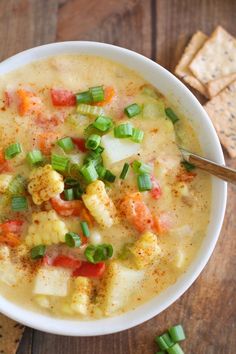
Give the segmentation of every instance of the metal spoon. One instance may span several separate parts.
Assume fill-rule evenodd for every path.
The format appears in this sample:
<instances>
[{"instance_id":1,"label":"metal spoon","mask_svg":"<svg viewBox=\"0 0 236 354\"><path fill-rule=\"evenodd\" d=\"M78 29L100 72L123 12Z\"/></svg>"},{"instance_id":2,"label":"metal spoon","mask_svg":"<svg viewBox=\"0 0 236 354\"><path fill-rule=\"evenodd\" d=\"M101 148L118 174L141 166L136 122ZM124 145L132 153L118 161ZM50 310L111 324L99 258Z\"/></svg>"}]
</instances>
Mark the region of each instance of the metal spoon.
<instances>
[{"instance_id":1,"label":"metal spoon","mask_svg":"<svg viewBox=\"0 0 236 354\"><path fill-rule=\"evenodd\" d=\"M180 150L184 159L185 160L190 163L203 170L209 172L209 173L226 181L231 183L236 184L236 170L223 166L225 165L220 165L214 162L200 156L192 153L180 147L179 148Z\"/></svg>"}]
</instances>

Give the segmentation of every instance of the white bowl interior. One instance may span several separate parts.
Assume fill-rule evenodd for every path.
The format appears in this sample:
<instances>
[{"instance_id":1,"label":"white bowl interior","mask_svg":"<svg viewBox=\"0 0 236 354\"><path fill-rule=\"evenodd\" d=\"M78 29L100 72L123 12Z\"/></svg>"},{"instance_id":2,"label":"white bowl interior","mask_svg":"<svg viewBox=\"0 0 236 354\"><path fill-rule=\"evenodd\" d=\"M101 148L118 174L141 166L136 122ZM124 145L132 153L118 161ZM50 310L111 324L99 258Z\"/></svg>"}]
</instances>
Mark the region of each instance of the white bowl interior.
<instances>
[{"instance_id":1,"label":"white bowl interior","mask_svg":"<svg viewBox=\"0 0 236 354\"><path fill-rule=\"evenodd\" d=\"M211 256L219 235L225 211L227 191L226 183L212 176L212 208L211 217L206 236L196 257L186 273L178 279L176 283L148 302L134 310L119 316L91 321L65 320L53 318L30 311L15 304L0 296L0 311L10 317L28 326L47 332L64 335L85 336L100 335L112 333L127 329L148 320L158 314L169 306L185 292L198 276ZM0 75L6 73L30 62L58 54L69 54L74 53L96 55L105 57L118 62L138 72L161 92L182 112L190 119L194 128L198 135L205 156L219 163L224 164L224 158L218 138L211 122L204 110L197 100L185 86L169 72L162 67L145 57L126 49L106 44L91 42L61 42L37 47L18 54L6 60L0 64Z\"/></svg>"}]
</instances>

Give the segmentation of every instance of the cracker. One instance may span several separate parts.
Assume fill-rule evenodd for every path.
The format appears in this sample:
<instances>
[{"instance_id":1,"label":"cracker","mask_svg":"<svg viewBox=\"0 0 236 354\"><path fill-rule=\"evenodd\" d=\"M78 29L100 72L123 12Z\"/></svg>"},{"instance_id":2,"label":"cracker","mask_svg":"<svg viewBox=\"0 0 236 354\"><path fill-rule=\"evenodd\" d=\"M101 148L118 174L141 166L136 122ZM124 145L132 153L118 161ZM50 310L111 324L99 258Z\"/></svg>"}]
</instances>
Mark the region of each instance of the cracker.
<instances>
[{"instance_id":1,"label":"cracker","mask_svg":"<svg viewBox=\"0 0 236 354\"><path fill-rule=\"evenodd\" d=\"M15 354L22 336L24 330L24 326L19 324L16 322L8 318L1 314L0 315L0 353L3 354Z\"/></svg>"},{"instance_id":2,"label":"cracker","mask_svg":"<svg viewBox=\"0 0 236 354\"><path fill-rule=\"evenodd\" d=\"M199 80L204 84L208 83L208 82L236 72L236 39L227 32L222 27L218 26L193 59L189 66L190 69L195 76Z\"/></svg>"},{"instance_id":3,"label":"cracker","mask_svg":"<svg viewBox=\"0 0 236 354\"><path fill-rule=\"evenodd\" d=\"M229 85L229 86L216 96L209 101L207 103L204 107L209 115L212 121L219 136L221 142L232 158L236 157L236 81L235 81Z\"/></svg>"},{"instance_id":4,"label":"cracker","mask_svg":"<svg viewBox=\"0 0 236 354\"><path fill-rule=\"evenodd\" d=\"M207 87L208 93L211 98L215 96L227 86L236 79L236 73L232 74L230 74L221 78L210 81L207 83Z\"/></svg>"},{"instance_id":5,"label":"cracker","mask_svg":"<svg viewBox=\"0 0 236 354\"><path fill-rule=\"evenodd\" d=\"M175 74L182 79L191 86L202 94L207 97L207 92L206 88L198 79L194 77L192 73L189 69L188 66L190 62L191 62L195 55L202 46L207 39L208 38L205 34L200 31L199 31L194 34L184 52L178 64L175 69Z\"/></svg>"}]
</instances>

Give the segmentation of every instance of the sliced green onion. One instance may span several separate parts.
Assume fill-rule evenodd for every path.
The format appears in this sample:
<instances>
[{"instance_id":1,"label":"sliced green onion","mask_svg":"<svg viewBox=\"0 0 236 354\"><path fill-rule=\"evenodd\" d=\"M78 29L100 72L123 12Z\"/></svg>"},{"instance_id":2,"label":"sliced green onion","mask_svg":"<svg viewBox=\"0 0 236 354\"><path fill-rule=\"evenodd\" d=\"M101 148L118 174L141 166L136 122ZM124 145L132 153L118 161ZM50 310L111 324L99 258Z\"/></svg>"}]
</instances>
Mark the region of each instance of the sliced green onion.
<instances>
[{"instance_id":1,"label":"sliced green onion","mask_svg":"<svg viewBox=\"0 0 236 354\"><path fill-rule=\"evenodd\" d=\"M179 122L179 118L178 117L170 107L169 107L165 109L166 116L171 120L174 125L178 120Z\"/></svg>"},{"instance_id":2,"label":"sliced green onion","mask_svg":"<svg viewBox=\"0 0 236 354\"><path fill-rule=\"evenodd\" d=\"M141 174L144 173L150 174L152 171L152 166L148 164L140 162L140 161L135 160L132 164L132 167L135 173Z\"/></svg>"},{"instance_id":3,"label":"sliced green onion","mask_svg":"<svg viewBox=\"0 0 236 354\"><path fill-rule=\"evenodd\" d=\"M25 182L26 182L24 177L20 175L16 175L10 182L7 191L9 193L12 195L20 195L24 193L25 191Z\"/></svg>"},{"instance_id":4,"label":"sliced green onion","mask_svg":"<svg viewBox=\"0 0 236 354\"><path fill-rule=\"evenodd\" d=\"M174 345L174 343L170 337L168 333L164 333L163 335L159 336L156 337L155 340L158 345L159 346L161 350L166 350L172 346Z\"/></svg>"},{"instance_id":5,"label":"sliced green onion","mask_svg":"<svg viewBox=\"0 0 236 354\"><path fill-rule=\"evenodd\" d=\"M124 179L123 180L126 178L130 165L128 163L125 163L122 170L120 175L120 179Z\"/></svg>"},{"instance_id":6,"label":"sliced green onion","mask_svg":"<svg viewBox=\"0 0 236 354\"><path fill-rule=\"evenodd\" d=\"M74 199L80 199L82 195L84 192L84 191L79 184L78 186L74 187L73 190L74 195Z\"/></svg>"},{"instance_id":7,"label":"sliced green onion","mask_svg":"<svg viewBox=\"0 0 236 354\"><path fill-rule=\"evenodd\" d=\"M113 183L115 181L116 177L110 170L106 170L105 174L103 178L105 181Z\"/></svg>"},{"instance_id":8,"label":"sliced green onion","mask_svg":"<svg viewBox=\"0 0 236 354\"><path fill-rule=\"evenodd\" d=\"M184 354L184 352L178 343L175 344L171 347L167 348L167 352L170 354Z\"/></svg>"},{"instance_id":9,"label":"sliced green onion","mask_svg":"<svg viewBox=\"0 0 236 354\"><path fill-rule=\"evenodd\" d=\"M138 179L137 180L138 184L138 188L140 192L147 191L151 190L152 188L152 182L149 174L146 173L138 175Z\"/></svg>"},{"instance_id":10,"label":"sliced green onion","mask_svg":"<svg viewBox=\"0 0 236 354\"><path fill-rule=\"evenodd\" d=\"M185 160L181 162L181 164L185 169L188 173L189 172L195 169L196 168L195 165L194 165L191 163Z\"/></svg>"},{"instance_id":11,"label":"sliced green onion","mask_svg":"<svg viewBox=\"0 0 236 354\"><path fill-rule=\"evenodd\" d=\"M67 245L68 246L72 248L80 247L82 242L81 243L81 239L79 235L73 232L68 232L67 234L66 232L65 238L65 242Z\"/></svg>"},{"instance_id":12,"label":"sliced green onion","mask_svg":"<svg viewBox=\"0 0 236 354\"><path fill-rule=\"evenodd\" d=\"M66 137L61 139L60 138L57 142L58 147L59 146L67 153L73 150L74 148L74 144L71 138L70 137Z\"/></svg>"},{"instance_id":13,"label":"sliced green onion","mask_svg":"<svg viewBox=\"0 0 236 354\"><path fill-rule=\"evenodd\" d=\"M137 143L143 142L142 141L144 137L144 132L141 130L137 128L134 128L133 131L131 140Z\"/></svg>"},{"instance_id":14,"label":"sliced green onion","mask_svg":"<svg viewBox=\"0 0 236 354\"><path fill-rule=\"evenodd\" d=\"M90 151L88 155L85 157L84 161L85 165L87 163L94 163L92 164L96 167L102 163L102 158L100 153L96 153L96 150L92 151Z\"/></svg>"},{"instance_id":15,"label":"sliced green onion","mask_svg":"<svg viewBox=\"0 0 236 354\"><path fill-rule=\"evenodd\" d=\"M86 141L86 148L93 150L97 149L98 148L101 141L101 137L100 136L96 134L91 134L93 135L90 135Z\"/></svg>"},{"instance_id":16,"label":"sliced green onion","mask_svg":"<svg viewBox=\"0 0 236 354\"><path fill-rule=\"evenodd\" d=\"M85 179L87 183L90 183L94 181L98 178L98 174L93 163L91 161L90 163L83 165L81 169L80 170L81 173Z\"/></svg>"},{"instance_id":17,"label":"sliced green onion","mask_svg":"<svg viewBox=\"0 0 236 354\"><path fill-rule=\"evenodd\" d=\"M75 199L74 196L74 189L72 188L68 189L66 189L64 190L64 194L65 200L70 201L70 200L74 200Z\"/></svg>"},{"instance_id":18,"label":"sliced green onion","mask_svg":"<svg viewBox=\"0 0 236 354\"><path fill-rule=\"evenodd\" d=\"M104 150L105 149L101 146L98 146L94 151L94 153L99 154L101 154Z\"/></svg>"},{"instance_id":19,"label":"sliced green onion","mask_svg":"<svg viewBox=\"0 0 236 354\"><path fill-rule=\"evenodd\" d=\"M88 225L86 221L81 221L80 223L83 234L85 237L89 237L90 235L90 231Z\"/></svg>"},{"instance_id":20,"label":"sliced green onion","mask_svg":"<svg viewBox=\"0 0 236 354\"><path fill-rule=\"evenodd\" d=\"M62 172L66 172L68 168L69 163L69 159L66 157L54 154L51 156L51 160L52 168L57 171Z\"/></svg>"},{"instance_id":21,"label":"sliced green onion","mask_svg":"<svg viewBox=\"0 0 236 354\"><path fill-rule=\"evenodd\" d=\"M123 138L132 137L133 133L133 128L131 124L129 123L124 123L126 124L122 124L114 128L114 136L117 138Z\"/></svg>"},{"instance_id":22,"label":"sliced green onion","mask_svg":"<svg viewBox=\"0 0 236 354\"><path fill-rule=\"evenodd\" d=\"M93 106L85 104L79 104L77 107L77 112L82 113L80 114L95 116L99 116L104 114L104 111L102 107L97 106Z\"/></svg>"},{"instance_id":23,"label":"sliced green onion","mask_svg":"<svg viewBox=\"0 0 236 354\"><path fill-rule=\"evenodd\" d=\"M43 156L40 150L34 149L36 150L33 150L29 152L28 153L26 157L27 160L29 164L33 166L33 165L37 165L37 164L42 162L43 160Z\"/></svg>"},{"instance_id":24,"label":"sliced green onion","mask_svg":"<svg viewBox=\"0 0 236 354\"><path fill-rule=\"evenodd\" d=\"M108 244L102 244L100 245L95 246L95 245L88 245L84 253L87 260L92 263L97 263L101 261L106 260L112 257L113 253L113 249L112 245Z\"/></svg>"},{"instance_id":25,"label":"sliced green onion","mask_svg":"<svg viewBox=\"0 0 236 354\"><path fill-rule=\"evenodd\" d=\"M104 100L104 91L103 86L96 86L98 87L93 87L89 89L93 100L93 102L100 102Z\"/></svg>"},{"instance_id":26,"label":"sliced green onion","mask_svg":"<svg viewBox=\"0 0 236 354\"><path fill-rule=\"evenodd\" d=\"M66 177L64 181L65 185L70 187L74 187L79 185L80 184L78 180L70 177Z\"/></svg>"},{"instance_id":27,"label":"sliced green onion","mask_svg":"<svg viewBox=\"0 0 236 354\"><path fill-rule=\"evenodd\" d=\"M181 324L174 326L169 329L168 331L173 341L176 342L182 341L186 339L185 333L183 328Z\"/></svg>"},{"instance_id":28,"label":"sliced green onion","mask_svg":"<svg viewBox=\"0 0 236 354\"><path fill-rule=\"evenodd\" d=\"M93 121L93 126L97 129L104 132L108 131L112 126L113 124L112 120L108 117L104 116L99 116L99 118L98 116L94 122Z\"/></svg>"},{"instance_id":29,"label":"sliced green onion","mask_svg":"<svg viewBox=\"0 0 236 354\"><path fill-rule=\"evenodd\" d=\"M30 252L31 258L32 259L37 260L35 259L39 259L43 257L44 257L46 250L46 246L44 245L38 245L34 247L33 247Z\"/></svg>"},{"instance_id":30,"label":"sliced green onion","mask_svg":"<svg viewBox=\"0 0 236 354\"><path fill-rule=\"evenodd\" d=\"M88 104L93 102L93 99L90 91L84 91L86 92L81 92L76 94L76 100L77 104L88 103Z\"/></svg>"},{"instance_id":31,"label":"sliced green onion","mask_svg":"<svg viewBox=\"0 0 236 354\"><path fill-rule=\"evenodd\" d=\"M96 165L96 170L98 174L99 178L103 179L102 178L104 177L106 172L106 168L104 166L100 165L98 165L97 167Z\"/></svg>"},{"instance_id":32,"label":"sliced green onion","mask_svg":"<svg viewBox=\"0 0 236 354\"><path fill-rule=\"evenodd\" d=\"M15 143L10 145L5 149L5 159L8 160L9 160L13 158L17 155L22 152L22 149L20 144L19 143Z\"/></svg>"},{"instance_id":33,"label":"sliced green onion","mask_svg":"<svg viewBox=\"0 0 236 354\"><path fill-rule=\"evenodd\" d=\"M28 203L26 197L22 196L13 196L11 202L11 209L14 211L24 211L28 209Z\"/></svg>"},{"instance_id":34,"label":"sliced green onion","mask_svg":"<svg viewBox=\"0 0 236 354\"><path fill-rule=\"evenodd\" d=\"M132 104L128 106L124 109L125 114L130 118L131 118L137 115L141 112L141 108L138 104L134 103L135 104Z\"/></svg>"},{"instance_id":35,"label":"sliced green onion","mask_svg":"<svg viewBox=\"0 0 236 354\"><path fill-rule=\"evenodd\" d=\"M66 173L69 177L69 178L76 179L80 176L80 167L81 167L80 165L76 163L71 163L73 162L69 161L67 166Z\"/></svg>"}]
</instances>

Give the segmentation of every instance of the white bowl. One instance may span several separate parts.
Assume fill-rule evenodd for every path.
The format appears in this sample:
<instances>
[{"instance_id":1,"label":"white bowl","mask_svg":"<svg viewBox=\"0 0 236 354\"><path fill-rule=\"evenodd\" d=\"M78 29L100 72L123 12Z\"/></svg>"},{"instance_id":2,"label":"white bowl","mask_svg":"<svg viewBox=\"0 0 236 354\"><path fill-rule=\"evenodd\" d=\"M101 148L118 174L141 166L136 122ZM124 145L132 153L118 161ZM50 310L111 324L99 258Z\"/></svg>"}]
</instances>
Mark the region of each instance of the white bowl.
<instances>
[{"instance_id":1,"label":"white bowl","mask_svg":"<svg viewBox=\"0 0 236 354\"><path fill-rule=\"evenodd\" d=\"M180 277L176 283L157 296L135 310L116 317L90 321L59 319L33 312L17 305L0 296L0 312L15 320L33 328L56 334L75 336L91 336L108 334L124 330L137 325L157 315L164 310L180 297L191 285L196 279L207 263L212 253L218 238L223 221L225 211L227 194L227 187L225 182L213 177L212 182L212 210L208 230L199 252L185 274ZM36 60L59 54L71 53L97 55L116 61L140 73L142 77L153 85L161 92L188 117L190 117L193 126L198 135L205 156L219 163L224 164L224 158L220 144L212 123L203 108L194 96L181 82L165 69L144 56L123 48L101 43L75 41L49 44L24 51L0 63L0 75L8 72Z\"/></svg>"}]
</instances>

